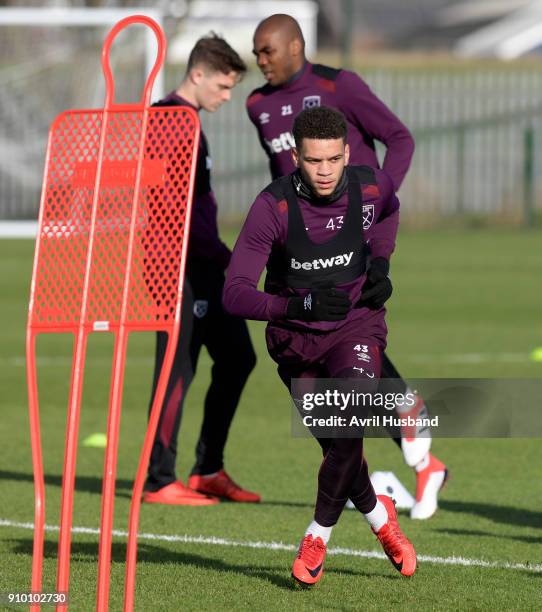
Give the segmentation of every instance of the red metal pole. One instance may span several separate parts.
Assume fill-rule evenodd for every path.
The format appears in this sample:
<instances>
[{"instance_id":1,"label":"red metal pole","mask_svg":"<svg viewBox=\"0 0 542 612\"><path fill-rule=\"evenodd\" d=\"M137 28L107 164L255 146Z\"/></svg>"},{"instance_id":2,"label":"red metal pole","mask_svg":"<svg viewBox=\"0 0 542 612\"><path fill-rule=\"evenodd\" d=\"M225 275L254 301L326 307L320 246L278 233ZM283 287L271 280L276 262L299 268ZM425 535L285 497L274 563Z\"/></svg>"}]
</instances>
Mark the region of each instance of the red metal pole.
<instances>
[{"instance_id":1,"label":"red metal pole","mask_svg":"<svg viewBox=\"0 0 542 612\"><path fill-rule=\"evenodd\" d=\"M154 441L171 368L173 361L178 338L178 334L172 333L169 337L150 416L134 484L130 509L127 548L124 612L132 612L134 604L134 597L137 555L137 535L142 493L152 448Z\"/></svg>"},{"instance_id":2,"label":"red metal pole","mask_svg":"<svg viewBox=\"0 0 542 612\"><path fill-rule=\"evenodd\" d=\"M42 576L45 512L45 499L44 476L41 442L38 394L35 352L35 332L28 327L26 342L27 382L29 398L29 414L35 497L34 524L34 536L31 590L39 592L42 586ZM41 605L32 605L30 610L39 610Z\"/></svg>"},{"instance_id":3,"label":"red metal pole","mask_svg":"<svg viewBox=\"0 0 542 612\"><path fill-rule=\"evenodd\" d=\"M111 547L114 511L115 484L122 399L124 374L128 333L122 325L116 336L110 398L107 434L107 444L105 456L103 485L98 570L97 604L96 608L99 612L106 611L108 607L110 576Z\"/></svg>"},{"instance_id":4,"label":"red metal pole","mask_svg":"<svg viewBox=\"0 0 542 612\"><path fill-rule=\"evenodd\" d=\"M107 610L109 591L115 481L123 381L127 340L126 322L132 271L137 217L139 204L145 141L148 121L148 108L154 80L165 58L166 40L161 28L153 21L143 16L133 16L119 22L111 31L106 39L102 53L102 62L106 83L106 97L104 107L104 117L114 102L114 83L111 72L109 59L111 45L118 32L132 23L144 23L154 31L157 39L157 59L145 84L141 101L142 119L138 158L131 214L130 232L126 262L126 269L121 308L120 325L115 348L107 440L107 444L102 497L102 510L98 570L97 611L101 612Z\"/></svg>"},{"instance_id":5,"label":"red metal pole","mask_svg":"<svg viewBox=\"0 0 542 612\"><path fill-rule=\"evenodd\" d=\"M178 296L176 307L175 321L169 333L167 346L149 420L146 434L135 479L129 517L126 567L124 612L132 612L134 605L134 597L137 554L137 535L142 493L150 456L156 433L157 427L178 340L180 326L182 322L180 318L184 279L185 265L188 248L188 231L191 219L191 209L189 206L186 212L179 281ZM192 201L197 160L197 155L193 155L191 166L191 179L188 197L188 203ZM200 130L199 123L196 123L194 134L194 142L199 142Z\"/></svg>"},{"instance_id":6,"label":"red metal pole","mask_svg":"<svg viewBox=\"0 0 542 612\"><path fill-rule=\"evenodd\" d=\"M78 331L75 342L68 411L62 489L59 542L58 553L56 591L68 593L69 587L70 555L74 488L80 409L83 385L83 377L88 334L85 329L81 326ZM57 606L57 611L65 612L66 606Z\"/></svg>"}]
</instances>

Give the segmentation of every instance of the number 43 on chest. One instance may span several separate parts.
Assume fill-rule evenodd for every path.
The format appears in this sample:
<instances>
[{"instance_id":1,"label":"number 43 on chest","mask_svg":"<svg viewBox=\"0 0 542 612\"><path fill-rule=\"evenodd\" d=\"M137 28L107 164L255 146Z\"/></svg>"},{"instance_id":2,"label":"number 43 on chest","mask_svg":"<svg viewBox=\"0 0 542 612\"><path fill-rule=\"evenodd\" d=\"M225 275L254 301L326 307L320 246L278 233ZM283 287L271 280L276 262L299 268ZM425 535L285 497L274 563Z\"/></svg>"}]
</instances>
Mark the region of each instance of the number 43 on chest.
<instances>
[{"instance_id":1,"label":"number 43 on chest","mask_svg":"<svg viewBox=\"0 0 542 612\"><path fill-rule=\"evenodd\" d=\"M343 216L338 216L334 217L331 217L328 222L326 226L326 229L334 230L336 229L340 229L343 223Z\"/></svg>"}]
</instances>

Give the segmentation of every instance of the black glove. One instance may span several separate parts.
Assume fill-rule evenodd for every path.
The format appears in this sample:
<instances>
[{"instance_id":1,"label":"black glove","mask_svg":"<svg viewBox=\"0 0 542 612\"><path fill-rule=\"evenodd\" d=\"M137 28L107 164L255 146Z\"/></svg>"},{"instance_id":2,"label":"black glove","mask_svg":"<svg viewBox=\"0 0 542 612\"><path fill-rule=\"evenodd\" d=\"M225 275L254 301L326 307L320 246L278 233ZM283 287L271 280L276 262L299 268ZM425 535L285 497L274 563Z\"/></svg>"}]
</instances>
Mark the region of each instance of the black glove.
<instances>
[{"instance_id":1,"label":"black glove","mask_svg":"<svg viewBox=\"0 0 542 612\"><path fill-rule=\"evenodd\" d=\"M369 268L367 275L367 279L373 284L383 280L388 277L389 269L390 265L388 260L383 257L377 257L371 260Z\"/></svg>"},{"instance_id":2,"label":"black glove","mask_svg":"<svg viewBox=\"0 0 542 612\"><path fill-rule=\"evenodd\" d=\"M367 307L374 310L380 309L391 296L393 291L392 284L388 276L389 268L389 261L382 257L376 257L371 263L367 274L367 278L362 289L362 296L356 304L356 307Z\"/></svg>"},{"instance_id":3,"label":"black glove","mask_svg":"<svg viewBox=\"0 0 542 612\"><path fill-rule=\"evenodd\" d=\"M344 320L351 308L351 302L347 293L341 290L332 288L328 289L315 290L304 297L291 297L288 302L286 318L307 321L335 321Z\"/></svg>"}]
</instances>

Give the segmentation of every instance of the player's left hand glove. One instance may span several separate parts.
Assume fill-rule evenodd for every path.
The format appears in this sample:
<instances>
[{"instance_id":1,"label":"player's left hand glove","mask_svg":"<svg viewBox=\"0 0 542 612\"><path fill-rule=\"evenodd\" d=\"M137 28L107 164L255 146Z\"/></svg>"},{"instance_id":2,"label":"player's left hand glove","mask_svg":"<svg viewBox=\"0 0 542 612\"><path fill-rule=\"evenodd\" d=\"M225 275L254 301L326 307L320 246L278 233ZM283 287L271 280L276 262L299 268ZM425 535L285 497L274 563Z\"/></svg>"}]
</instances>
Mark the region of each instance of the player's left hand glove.
<instances>
[{"instance_id":1,"label":"player's left hand glove","mask_svg":"<svg viewBox=\"0 0 542 612\"><path fill-rule=\"evenodd\" d=\"M391 297L393 290L392 284L388 276L389 268L389 261L382 257L378 257L372 260L367 274L367 278L363 286L361 299L356 303L356 307L366 307L375 310L381 309L385 302Z\"/></svg>"}]
</instances>

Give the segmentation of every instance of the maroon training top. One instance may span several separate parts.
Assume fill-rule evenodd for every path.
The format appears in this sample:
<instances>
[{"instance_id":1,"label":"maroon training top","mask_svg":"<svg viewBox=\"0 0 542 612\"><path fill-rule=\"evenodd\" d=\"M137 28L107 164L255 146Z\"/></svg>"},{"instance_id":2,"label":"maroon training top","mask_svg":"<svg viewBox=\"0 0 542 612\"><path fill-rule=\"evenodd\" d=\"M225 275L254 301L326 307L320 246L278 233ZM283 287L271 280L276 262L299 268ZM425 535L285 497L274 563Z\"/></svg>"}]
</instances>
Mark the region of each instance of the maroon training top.
<instances>
[{"instance_id":1,"label":"maroon training top","mask_svg":"<svg viewBox=\"0 0 542 612\"><path fill-rule=\"evenodd\" d=\"M292 133L293 119L303 109L318 106L329 106L339 110L346 116L348 127L348 142L350 146L350 164L355 165L367 165L375 168L379 167L374 144L375 140L382 142L387 149L382 167L392 179L395 190L398 190L410 165L414 149L414 141L409 131L357 74L347 70L339 70L307 62L302 70L284 85L276 87L267 84L253 91L249 96L246 104L249 117L256 127L261 144L269 158L272 177L276 178L293 172L295 168L291 156L291 148L295 145Z\"/></svg>"},{"instance_id":2,"label":"maroon training top","mask_svg":"<svg viewBox=\"0 0 542 612\"><path fill-rule=\"evenodd\" d=\"M277 321L285 319L288 296L296 295L305 296L311 289L292 289L285 286L276 295L257 290L258 282L272 252L285 246L288 233L288 206L284 199L278 200L265 189L257 197L250 210L233 251L227 273L223 296L224 307L229 313L248 319ZM376 184L360 185L362 190L364 238L369 244L372 256L389 259L394 249L399 217L399 202L395 194L390 176L380 170L375 170ZM347 191L335 202L326 206L315 206L302 198L298 199L301 212L310 240L318 244L331 239L342 225L348 202ZM360 324L378 327L385 336L384 308L374 311L364 308L351 309L345 321L333 322L324 321L314 322L295 321L295 325L300 328L327 331L339 328L347 322L359 318ZM349 293L352 303L357 302L360 297L365 274L354 281L338 287Z\"/></svg>"}]
</instances>

